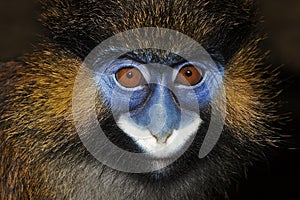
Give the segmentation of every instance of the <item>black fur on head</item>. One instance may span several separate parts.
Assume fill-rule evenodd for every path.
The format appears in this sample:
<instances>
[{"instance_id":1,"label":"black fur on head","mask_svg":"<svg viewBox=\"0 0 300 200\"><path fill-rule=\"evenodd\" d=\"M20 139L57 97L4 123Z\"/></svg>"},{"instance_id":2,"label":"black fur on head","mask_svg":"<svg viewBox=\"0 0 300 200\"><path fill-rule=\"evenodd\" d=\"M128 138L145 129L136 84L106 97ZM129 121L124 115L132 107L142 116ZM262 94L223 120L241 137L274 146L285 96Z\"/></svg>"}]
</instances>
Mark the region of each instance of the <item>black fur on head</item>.
<instances>
[{"instance_id":1,"label":"black fur on head","mask_svg":"<svg viewBox=\"0 0 300 200\"><path fill-rule=\"evenodd\" d=\"M155 0L128 1L122 0L109 1L105 0L100 1L96 0L79 1L71 0L52 0L50 1L42 1L44 9L41 20L44 25L49 31L48 37L50 41L54 42L63 48L74 53L79 57L83 58L95 47L105 39L117 33L131 29L146 27L158 27L167 28L181 32L189 36L199 42L204 46L218 49L225 58L230 59L234 53L253 37L258 29L258 24L261 19L258 14L257 7L255 1L249 0L229 0L225 1L213 0L205 0L201 1L187 0L182 1L176 0L169 0L165 1Z\"/></svg>"}]
</instances>

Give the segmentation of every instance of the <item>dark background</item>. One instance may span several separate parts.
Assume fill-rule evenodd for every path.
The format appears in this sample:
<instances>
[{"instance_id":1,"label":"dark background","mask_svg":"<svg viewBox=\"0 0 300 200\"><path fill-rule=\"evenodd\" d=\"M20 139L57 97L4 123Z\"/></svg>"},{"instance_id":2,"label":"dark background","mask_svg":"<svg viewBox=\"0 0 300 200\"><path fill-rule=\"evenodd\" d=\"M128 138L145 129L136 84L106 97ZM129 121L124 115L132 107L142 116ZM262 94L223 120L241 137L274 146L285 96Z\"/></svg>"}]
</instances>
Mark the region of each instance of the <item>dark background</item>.
<instances>
[{"instance_id":1,"label":"dark background","mask_svg":"<svg viewBox=\"0 0 300 200\"><path fill-rule=\"evenodd\" d=\"M265 43L266 48L271 49L271 58L270 62L275 66L283 65L280 77L284 91L280 99L285 103L281 111L283 113L289 113L291 120L287 121L283 131L284 134L292 136L263 162L257 164L249 169L247 178L243 179L240 185L236 188L232 188L231 199L300 199L300 141L299 137L300 115L300 95L299 91L300 75L300 0L262 0L262 6L266 21L265 27L270 36ZM6 61L15 58L26 52L30 52L37 39L37 35L40 34L42 29L36 19L39 14L39 6L36 0L0 0L0 61ZM237 193L233 191L240 191Z\"/></svg>"}]
</instances>

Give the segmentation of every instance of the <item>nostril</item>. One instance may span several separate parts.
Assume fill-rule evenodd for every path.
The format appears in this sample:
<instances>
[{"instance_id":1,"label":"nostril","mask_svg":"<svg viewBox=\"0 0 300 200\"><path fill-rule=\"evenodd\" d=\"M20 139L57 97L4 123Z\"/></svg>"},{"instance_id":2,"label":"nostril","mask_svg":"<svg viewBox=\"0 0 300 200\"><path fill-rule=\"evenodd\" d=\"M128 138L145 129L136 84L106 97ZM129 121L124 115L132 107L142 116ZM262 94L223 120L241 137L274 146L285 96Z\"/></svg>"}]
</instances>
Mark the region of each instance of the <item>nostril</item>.
<instances>
[{"instance_id":1,"label":"nostril","mask_svg":"<svg viewBox=\"0 0 300 200\"><path fill-rule=\"evenodd\" d=\"M170 133L167 134L163 136L159 136L154 134L150 131L151 135L155 138L157 143L162 144L168 143L167 142L167 141L172 134Z\"/></svg>"}]
</instances>

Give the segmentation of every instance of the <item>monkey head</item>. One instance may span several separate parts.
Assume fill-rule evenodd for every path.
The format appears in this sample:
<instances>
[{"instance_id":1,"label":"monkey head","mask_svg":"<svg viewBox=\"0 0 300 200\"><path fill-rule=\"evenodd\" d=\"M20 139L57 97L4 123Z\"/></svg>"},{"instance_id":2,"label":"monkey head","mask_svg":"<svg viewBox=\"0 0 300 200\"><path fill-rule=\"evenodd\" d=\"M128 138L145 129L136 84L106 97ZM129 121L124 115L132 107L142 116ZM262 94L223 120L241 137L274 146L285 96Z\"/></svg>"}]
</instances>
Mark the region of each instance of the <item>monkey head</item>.
<instances>
[{"instance_id":1,"label":"monkey head","mask_svg":"<svg viewBox=\"0 0 300 200\"><path fill-rule=\"evenodd\" d=\"M252 162L264 156L263 147L271 142L274 135L271 123L276 119L275 110L276 106L273 102L272 76L274 72L262 64L267 54L259 49L259 44L265 35L260 33L261 18L254 2L250 0L217 1L213 0L195 1L150 1L146 0L136 1L95 1L52 0L41 2L43 6L41 21L47 31L34 53L23 56L20 62L6 64L9 68L1 66L0 81L5 86L1 91L1 120L4 132L1 136L2 159L10 156L11 160L3 161L5 168L0 175L7 177L14 173L9 185L16 185L12 191L1 179L4 195L36 199L204 199L226 196L226 190L232 181L238 178ZM116 38L113 36L138 30L138 34ZM108 49L100 50L96 47L104 43ZM14 167L19 170L7 172ZM190 40L182 39L183 35ZM105 43L110 38L114 39Z\"/></svg>"}]
</instances>

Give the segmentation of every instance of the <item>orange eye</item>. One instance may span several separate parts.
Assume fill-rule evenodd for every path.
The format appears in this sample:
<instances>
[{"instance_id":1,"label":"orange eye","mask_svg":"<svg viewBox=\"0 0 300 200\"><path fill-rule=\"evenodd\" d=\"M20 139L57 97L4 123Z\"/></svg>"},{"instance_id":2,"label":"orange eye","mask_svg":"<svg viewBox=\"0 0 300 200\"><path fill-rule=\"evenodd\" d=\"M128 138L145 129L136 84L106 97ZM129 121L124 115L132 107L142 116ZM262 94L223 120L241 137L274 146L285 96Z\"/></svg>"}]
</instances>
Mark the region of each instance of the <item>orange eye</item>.
<instances>
[{"instance_id":1,"label":"orange eye","mask_svg":"<svg viewBox=\"0 0 300 200\"><path fill-rule=\"evenodd\" d=\"M127 67L119 70L116 75L117 81L123 86L129 88L133 88L138 86L144 83L145 81L144 77L143 76L139 70L135 68L131 67Z\"/></svg>"},{"instance_id":2,"label":"orange eye","mask_svg":"<svg viewBox=\"0 0 300 200\"><path fill-rule=\"evenodd\" d=\"M194 66L192 65L187 65L181 69L177 75L175 82L184 85L191 86L195 85L201 81L202 79L202 71Z\"/></svg>"}]
</instances>

